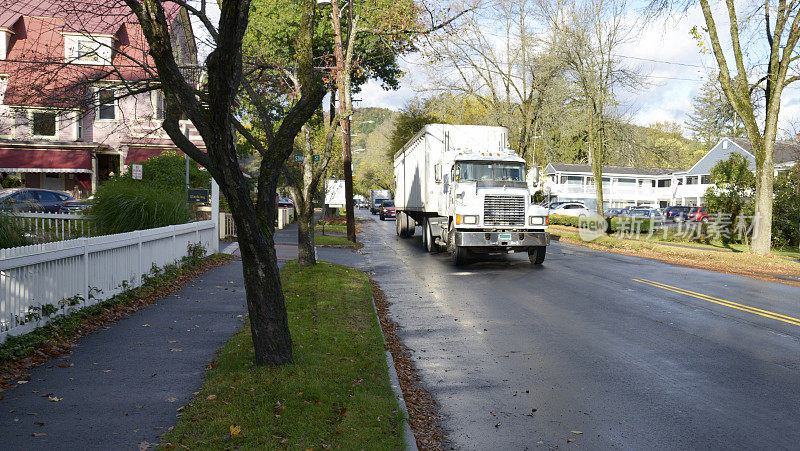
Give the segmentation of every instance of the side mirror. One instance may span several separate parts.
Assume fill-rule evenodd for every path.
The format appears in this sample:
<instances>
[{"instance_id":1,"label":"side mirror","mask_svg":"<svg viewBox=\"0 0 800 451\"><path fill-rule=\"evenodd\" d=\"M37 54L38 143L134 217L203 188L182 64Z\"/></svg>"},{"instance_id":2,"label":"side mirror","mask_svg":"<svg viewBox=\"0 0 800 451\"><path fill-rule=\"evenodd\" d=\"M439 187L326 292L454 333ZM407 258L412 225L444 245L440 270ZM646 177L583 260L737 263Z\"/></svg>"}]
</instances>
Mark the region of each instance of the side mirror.
<instances>
[{"instance_id":1,"label":"side mirror","mask_svg":"<svg viewBox=\"0 0 800 451\"><path fill-rule=\"evenodd\" d=\"M538 167L533 167L528 170L527 177L527 183L530 190L534 191L538 185L539 181L539 171Z\"/></svg>"}]
</instances>

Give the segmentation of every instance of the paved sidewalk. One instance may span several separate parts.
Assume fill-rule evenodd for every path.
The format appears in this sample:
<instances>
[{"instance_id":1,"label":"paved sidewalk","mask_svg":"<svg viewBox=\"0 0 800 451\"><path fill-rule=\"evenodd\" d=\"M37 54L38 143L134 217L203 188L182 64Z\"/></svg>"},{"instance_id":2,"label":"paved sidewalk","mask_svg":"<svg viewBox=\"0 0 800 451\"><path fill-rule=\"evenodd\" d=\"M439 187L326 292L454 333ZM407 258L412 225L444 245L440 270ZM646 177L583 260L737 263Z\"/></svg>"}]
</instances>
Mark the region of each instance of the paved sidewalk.
<instances>
[{"instance_id":1,"label":"paved sidewalk","mask_svg":"<svg viewBox=\"0 0 800 451\"><path fill-rule=\"evenodd\" d=\"M244 324L246 309L241 263L237 261L203 274L180 291L102 330L79 340L72 354L55 359L32 370L30 382L0 393L0 448L4 450L57 449L128 449L145 448L159 441L158 436L175 424L177 409L188 402L204 381L204 367L215 358L215 352ZM60 399L56 403L50 397Z\"/></svg>"}]
</instances>

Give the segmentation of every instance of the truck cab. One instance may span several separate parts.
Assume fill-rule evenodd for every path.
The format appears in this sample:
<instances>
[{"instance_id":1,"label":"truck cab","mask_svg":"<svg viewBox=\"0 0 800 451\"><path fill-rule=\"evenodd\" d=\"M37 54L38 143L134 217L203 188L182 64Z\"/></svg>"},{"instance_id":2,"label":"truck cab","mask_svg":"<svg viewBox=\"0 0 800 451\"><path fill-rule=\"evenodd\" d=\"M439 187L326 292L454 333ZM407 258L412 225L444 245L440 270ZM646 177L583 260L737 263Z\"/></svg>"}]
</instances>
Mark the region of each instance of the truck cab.
<instances>
[{"instance_id":1,"label":"truck cab","mask_svg":"<svg viewBox=\"0 0 800 451\"><path fill-rule=\"evenodd\" d=\"M422 242L429 252L448 251L456 265L465 263L469 257L490 254L527 252L532 263L538 265L543 263L549 241L547 208L533 204L531 198L536 183L534 171L529 171L524 159L508 147L508 131L505 127L442 124L428 124L397 153L394 159L396 220L397 234L402 237L413 236L417 225L422 226Z\"/></svg>"}]
</instances>

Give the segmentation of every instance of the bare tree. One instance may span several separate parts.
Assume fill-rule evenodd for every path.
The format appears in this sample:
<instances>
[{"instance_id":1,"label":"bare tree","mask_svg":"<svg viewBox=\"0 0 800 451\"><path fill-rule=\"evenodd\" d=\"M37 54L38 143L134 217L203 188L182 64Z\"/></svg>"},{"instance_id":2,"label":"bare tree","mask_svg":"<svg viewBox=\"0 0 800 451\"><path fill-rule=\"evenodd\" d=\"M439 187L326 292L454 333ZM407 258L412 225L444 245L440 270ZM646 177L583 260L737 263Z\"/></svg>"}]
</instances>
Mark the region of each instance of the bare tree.
<instances>
[{"instance_id":1,"label":"bare tree","mask_svg":"<svg viewBox=\"0 0 800 451\"><path fill-rule=\"evenodd\" d=\"M739 6L745 8L744 13L737 11L737 3L732 0L726 0L727 19L730 23L729 31L730 45L724 41L717 29L716 22L709 0L700 0L712 49L719 68L718 79L725 95L743 122L755 156L756 164L756 191L754 236L751 242L751 251L760 254L769 254L771 247L773 204L774 164L773 157L778 130L782 91L790 84L800 79L797 62L800 57L797 51L797 45L800 38L800 2L783 0L746 3ZM764 97L764 115L762 120L756 113L751 95L756 88L762 90ZM735 68L733 74L728 65L729 55L733 56ZM755 36L742 39L748 28L755 32ZM752 64L748 64L747 57L754 54ZM755 84L749 81L755 77Z\"/></svg>"},{"instance_id":2,"label":"bare tree","mask_svg":"<svg viewBox=\"0 0 800 451\"><path fill-rule=\"evenodd\" d=\"M533 150L539 116L555 78L563 68L563 63L548 42L537 35L535 10L537 5L531 0L499 0L488 4L480 0L474 0L461 7L472 12L461 17L451 31L428 39L427 46L422 51L431 64L434 91L477 99L492 115L491 122L509 127L520 153L530 161L534 162Z\"/></svg>"},{"instance_id":3,"label":"bare tree","mask_svg":"<svg viewBox=\"0 0 800 451\"><path fill-rule=\"evenodd\" d=\"M592 169L595 186L598 214L603 214L603 190L602 169L609 138L609 126L615 104L614 89L623 86L635 86L638 82L636 74L623 66L616 54L621 44L630 38L631 24L626 23L625 0L589 0L581 2L573 0L557 0L552 3L541 3L544 16L548 19L554 31L553 39L569 68L568 72L573 80L584 105L587 124L588 161Z\"/></svg>"}]
</instances>

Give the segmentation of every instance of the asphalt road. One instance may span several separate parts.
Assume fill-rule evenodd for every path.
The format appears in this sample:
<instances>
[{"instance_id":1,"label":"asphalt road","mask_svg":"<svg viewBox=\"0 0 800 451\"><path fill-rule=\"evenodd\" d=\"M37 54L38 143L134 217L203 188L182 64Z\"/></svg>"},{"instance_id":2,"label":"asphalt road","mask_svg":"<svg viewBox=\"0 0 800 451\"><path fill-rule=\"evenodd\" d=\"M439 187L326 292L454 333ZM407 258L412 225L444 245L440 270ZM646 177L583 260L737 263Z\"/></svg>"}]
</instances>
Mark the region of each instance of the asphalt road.
<instances>
[{"instance_id":1,"label":"asphalt road","mask_svg":"<svg viewBox=\"0 0 800 451\"><path fill-rule=\"evenodd\" d=\"M516 449L573 446L588 448L798 448L800 439L800 288L665 264L655 261L553 243L543 267L532 267L524 254L512 255L459 267L451 265L448 254L426 254L420 244L420 228L413 239L396 238L394 221L382 222L362 211L359 215L373 218L359 238L365 245L362 255L320 252L320 256L369 270L393 302L391 313L402 328L403 341L413 350L423 381L439 403L453 447L459 449Z\"/></svg>"}]
</instances>

